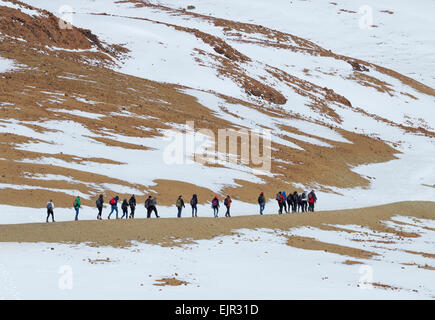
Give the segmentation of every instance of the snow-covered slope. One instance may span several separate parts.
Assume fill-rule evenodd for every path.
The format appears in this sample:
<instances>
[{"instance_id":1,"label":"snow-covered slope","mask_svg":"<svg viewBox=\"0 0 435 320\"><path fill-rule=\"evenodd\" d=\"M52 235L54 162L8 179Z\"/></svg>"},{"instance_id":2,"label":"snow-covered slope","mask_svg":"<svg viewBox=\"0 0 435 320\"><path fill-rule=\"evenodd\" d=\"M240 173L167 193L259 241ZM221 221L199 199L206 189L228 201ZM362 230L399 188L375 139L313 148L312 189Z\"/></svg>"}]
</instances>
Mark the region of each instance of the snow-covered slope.
<instances>
[{"instance_id":1,"label":"snow-covered slope","mask_svg":"<svg viewBox=\"0 0 435 320\"><path fill-rule=\"evenodd\" d=\"M12 70L14 65L12 61L8 59L0 58L0 73L4 73L8 72Z\"/></svg>"},{"instance_id":2,"label":"snow-covered slope","mask_svg":"<svg viewBox=\"0 0 435 320\"><path fill-rule=\"evenodd\" d=\"M432 16L427 13L435 11L435 4L432 0L412 1L398 1L394 0L372 1L333 1L323 0L317 1L311 0L299 1L276 0L272 2L243 0L239 1L221 0L217 1L207 0L161 0L156 2L175 8L185 8L189 5L195 6L194 12L237 21L258 24L270 28L293 34L316 43L335 52L369 61L397 71L433 87L435 86L435 77L431 71L435 68L434 59L430 59L435 43L433 35L435 28Z\"/></svg>"},{"instance_id":3,"label":"snow-covered slope","mask_svg":"<svg viewBox=\"0 0 435 320\"><path fill-rule=\"evenodd\" d=\"M165 205L170 204L180 191L195 193L195 186L205 191L200 200L207 202L213 193L223 194L230 193L243 204L239 208L239 214L247 214L261 189L272 199L277 190L318 189L320 197L319 207L326 209L362 206L404 200L426 200L435 197L433 163L435 159L434 124L435 90L408 77L414 75L405 67L409 61L397 53L398 41L419 40L427 33L410 30L404 35L389 32L410 14L405 2L385 3L385 8L373 3L375 29L363 30L357 23L358 14L345 11L352 9L339 3L301 1L253 2L248 6L243 1L230 6L227 1L194 3L195 9L186 10L187 3L164 1L74 1L73 6L65 8L62 1L29 1L24 2L47 11L37 11L45 17L50 13L71 22L78 30L59 29L60 37L68 37L69 32L75 32L80 45L47 39L40 53L62 59L66 56L80 57L85 65L103 65L120 73L141 79L163 83L176 84L175 91L193 98L200 105L192 109L192 102L182 103L170 93L157 99L135 87L130 87L120 78L118 91L108 92L97 72L86 74L57 69L53 75L61 82L55 88L37 88L29 81L24 93L42 96L33 103L49 112L26 120L17 115L9 115L3 119L0 132L33 139L13 147L25 153L20 161L30 165L54 165L62 171L69 188L56 187L33 166L19 183L9 179L2 184L3 192L19 189L24 182L42 190L52 189L70 196L81 194L86 200L100 193L144 194L157 193ZM194 121L195 130L206 127L217 133L218 129L269 129L271 133L271 169L263 173L253 170L253 164L220 162L219 166L189 161L189 158L213 149L217 142L197 133L194 146L178 164L167 154L175 140L174 130L183 130L187 139L187 121ZM425 56L433 47L430 36L417 52L412 42L399 52L414 60L422 80L429 80L431 59ZM107 184L79 181L65 173L72 169L117 180ZM37 48L38 43L23 33L12 36L2 31L4 40ZM179 181L184 188L171 191L170 198L160 191L169 189L166 181ZM25 108L10 91L5 102L12 108ZM413 27L428 30L434 25L425 17ZM155 104L146 114L136 108L144 103ZM2 1L10 9L26 5ZM178 109L177 116L168 119L170 110L166 107ZM63 155L78 159L103 159L99 161L72 161ZM133 117L135 122L127 133L123 131ZM118 97L101 98L101 90ZM413 13L423 15L423 8L416 6ZM123 119L121 130L115 124L121 115ZM71 200L58 199L62 207ZM36 8L27 7L21 11L25 14ZM382 45L377 42L388 38L388 44ZM155 113L155 105L162 109L160 114ZM121 95L135 100L122 101ZM32 24L39 19L32 15ZM85 92L94 87L95 93Z\"/></svg>"},{"instance_id":4,"label":"snow-covered slope","mask_svg":"<svg viewBox=\"0 0 435 320\"><path fill-rule=\"evenodd\" d=\"M433 222L435 218L430 201L435 200L435 78L433 1L289 1L169 0L157 1L73 0L67 5L61 0L0 0L0 219L1 238L0 251L0 298L202 298L249 299L332 298L433 298ZM83 199L80 220L96 220L95 200L99 193L105 195L104 219L108 216L108 199L119 193L121 200L135 194L139 202L135 218L145 218L144 199L149 195L157 196L159 216L167 218L176 216L175 201L181 193L187 205L182 217L191 216L188 203L193 192L199 195L198 217L211 217L211 196L232 194L232 216L244 216L231 219L194 219L143 221L98 221L75 224L33 224L45 220L45 203L54 200L56 221L73 220L72 201L77 194ZM332 210L318 214L277 215L276 192L284 189L287 193L315 189L319 200L315 209ZM121 248L99 243L88 246L89 238L109 235L118 240L125 236L134 246ZM160 237L167 239L170 228L193 233L197 242L190 242L191 235L181 236L167 247L153 240ZM234 149L219 147L221 130L240 133ZM249 216L258 213L257 196L263 190L268 199L264 216ZM335 210L391 203L398 201L417 202L341 212ZM81 238L82 245L59 244ZM68 288L70 271L74 276L73 288ZM156 286L161 279L170 286Z\"/></svg>"}]
</instances>

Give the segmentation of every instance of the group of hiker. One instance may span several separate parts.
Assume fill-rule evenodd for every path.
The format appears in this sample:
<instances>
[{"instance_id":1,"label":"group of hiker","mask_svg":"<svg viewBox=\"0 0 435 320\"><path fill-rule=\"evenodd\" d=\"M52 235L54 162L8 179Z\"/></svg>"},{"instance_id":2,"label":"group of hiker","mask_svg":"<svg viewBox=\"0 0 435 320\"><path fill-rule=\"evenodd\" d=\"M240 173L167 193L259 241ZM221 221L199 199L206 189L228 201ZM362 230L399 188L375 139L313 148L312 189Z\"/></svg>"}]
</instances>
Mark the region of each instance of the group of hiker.
<instances>
[{"instance_id":1,"label":"group of hiker","mask_svg":"<svg viewBox=\"0 0 435 320\"><path fill-rule=\"evenodd\" d=\"M211 206L213 210L214 217L218 219L218 214L220 206L218 197L216 194L211 201ZM179 218L181 217L183 208L185 208L185 204L182 195L180 195L177 200L175 204L177 208L177 217ZM192 217L197 217L197 214L198 196L194 193L190 202L192 213ZM227 195L224 201L224 205L226 209L225 217L231 217L230 213L230 209L232 201L230 195ZM148 218L150 217L148 214ZM145 205L146 207L146 202Z\"/></svg>"},{"instance_id":2,"label":"group of hiker","mask_svg":"<svg viewBox=\"0 0 435 320\"><path fill-rule=\"evenodd\" d=\"M303 191L300 195L296 190L291 194L287 195L285 191L279 191L276 196L276 199L278 203L279 208L278 213L282 214L284 209L286 213L292 212L314 212L314 206L317 200L317 197L313 189L311 192ZM259 203L260 203L260 198L258 199Z\"/></svg>"},{"instance_id":3,"label":"group of hiker","mask_svg":"<svg viewBox=\"0 0 435 320\"><path fill-rule=\"evenodd\" d=\"M313 189L309 194L306 190L300 194L296 191L291 194L287 195L285 191L279 191L276 196L279 208L277 214L282 214L284 209L286 213L293 212L314 212L314 204L318 200ZM128 201L125 197L121 204L122 215L121 219L134 218L137 204L135 195L132 195ZM153 211L157 219L159 217L157 209L157 198L149 195L144 204L147 211L147 218L151 218ZM111 215L115 212L117 220L119 218L118 213L118 208L119 196L115 195L109 202L111 209L107 219L110 219ZM218 219L220 204L218 196L215 194L211 202L214 217ZM97 216L97 220L102 220L102 215L104 199L101 193L96 201L96 207L98 211ZM194 193L190 201L192 213L192 217L197 217L198 196ZM185 205L182 195L180 195L176 201L175 205L177 209L177 216L179 219L182 215L182 211ZM49 222L50 215L54 223L54 205L51 199L47 204L47 215L46 222ZM232 200L229 194L224 199L223 204L226 208L225 217L231 217L230 211ZM81 201L78 195L73 202L73 207L75 211L75 220L78 220L79 213L81 206ZM258 198L258 202L260 209L261 216L265 208L266 200L264 192L261 192ZM130 213L128 212L130 208Z\"/></svg>"}]
</instances>

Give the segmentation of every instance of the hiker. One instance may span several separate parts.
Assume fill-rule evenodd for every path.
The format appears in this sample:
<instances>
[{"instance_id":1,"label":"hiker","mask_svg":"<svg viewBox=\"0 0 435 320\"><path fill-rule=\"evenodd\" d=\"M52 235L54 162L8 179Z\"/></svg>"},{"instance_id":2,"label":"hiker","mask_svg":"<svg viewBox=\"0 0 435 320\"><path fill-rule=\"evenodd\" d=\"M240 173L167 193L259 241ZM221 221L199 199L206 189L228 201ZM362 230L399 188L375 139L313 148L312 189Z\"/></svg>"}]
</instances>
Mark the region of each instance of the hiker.
<instances>
[{"instance_id":1,"label":"hiker","mask_svg":"<svg viewBox=\"0 0 435 320\"><path fill-rule=\"evenodd\" d=\"M279 191L276 196L276 199L278 203L279 207L278 214L282 214L283 206L284 197L283 196L281 191Z\"/></svg>"},{"instance_id":2,"label":"hiker","mask_svg":"<svg viewBox=\"0 0 435 320\"><path fill-rule=\"evenodd\" d=\"M231 195L227 195L227 196L224 201L224 205L226 206L227 210L225 214L225 217L231 217L230 212L230 208L232 201L231 197L229 196Z\"/></svg>"},{"instance_id":3,"label":"hiker","mask_svg":"<svg viewBox=\"0 0 435 320\"><path fill-rule=\"evenodd\" d=\"M265 201L264 192L261 192L258 198L258 202L260 207L260 215L262 215L265 207Z\"/></svg>"},{"instance_id":4,"label":"hiker","mask_svg":"<svg viewBox=\"0 0 435 320\"><path fill-rule=\"evenodd\" d=\"M123 212L123 214L121 218L122 219L125 215L125 219L128 219L128 209L129 205L126 198L124 198L122 204L121 203L121 208Z\"/></svg>"},{"instance_id":5,"label":"hiker","mask_svg":"<svg viewBox=\"0 0 435 320\"><path fill-rule=\"evenodd\" d=\"M302 200L301 202L302 196L302 194L299 194L298 197L297 208L297 212L299 213L301 209L302 205Z\"/></svg>"},{"instance_id":6,"label":"hiker","mask_svg":"<svg viewBox=\"0 0 435 320\"><path fill-rule=\"evenodd\" d=\"M52 222L55 222L54 217L54 205L51 199L47 204L46 206L47 210L47 216L46 220L47 224L49 221L48 221L50 214L52 217Z\"/></svg>"},{"instance_id":7,"label":"hiker","mask_svg":"<svg viewBox=\"0 0 435 320\"><path fill-rule=\"evenodd\" d=\"M81 206L81 202L79 196L77 196L73 203L73 207L74 207L76 213L75 218L76 222L78 220L79 210Z\"/></svg>"},{"instance_id":8,"label":"hiker","mask_svg":"<svg viewBox=\"0 0 435 320\"><path fill-rule=\"evenodd\" d=\"M134 218L134 216L136 205L136 199L134 193L130 198L128 202L128 203L130 207L130 218Z\"/></svg>"},{"instance_id":9,"label":"hiker","mask_svg":"<svg viewBox=\"0 0 435 320\"><path fill-rule=\"evenodd\" d=\"M292 211L293 213L296 212L297 208L298 200L298 195L297 191L294 191L292 195Z\"/></svg>"},{"instance_id":10,"label":"hiker","mask_svg":"<svg viewBox=\"0 0 435 320\"><path fill-rule=\"evenodd\" d=\"M104 195L100 194L98 199L96 201L96 206L98 210L97 219L98 220L102 220L101 214L102 216L103 202L104 204L103 196Z\"/></svg>"},{"instance_id":11,"label":"hiker","mask_svg":"<svg viewBox=\"0 0 435 320\"><path fill-rule=\"evenodd\" d=\"M301 195L301 206L302 212L307 212L308 200L307 195L307 191L304 191Z\"/></svg>"},{"instance_id":12,"label":"hiker","mask_svg":"<svg viewBox=\"0 0 435 320\"><path fill-rule=\"evenodd\" d=\"M178 210L177 217L180 218L181 218L182 208L186 207L185 206L183 198L182 200L182 195L180 195L177 200L176 202L176 206Z\"/></svg>"},{"instance_id":13,"label":"hiker","mask_svg":"<svg viewBox=\"0 0 435 320\"><path fill-rule=\"evenodd\" d=\"M309 206L308 211L314 212L314 205L317 200L317 198L314 192L314 190L310 190L312 191L308 194L308 204Z\"/></svg>"},{"instance_id":14,"label":"hiker","mask_svg":"<svg viewBox=\"0 0 435 320\"><path fill-rule=\"evenodd\" d=\"M211 205L213 209L214 217L217 218L218 218L218 213L220 205L219 204L218 196L216 194L212 200Z\"/></svg>"},{"instance_id":15,"label":"hiker","mask_svg":"<svg viewBox=\"0 0 435 320\"><path fill-rule=\"evenodd\" d=\"M110 217L114 210L115 212L116 210L116 219L118 219L118 209L117 205L119 198L117 195L116 197L115 197L110 200L111 210L108 216L108 219L110 219Z\"/></svg>"},{"instance_id":16,"label":"hiker","mask_svg":"<svg viewBox=\"0 0 435 320\"><path fill-rule=\"evenodd\" d=\"M284 198L283 206L285 210L285 211L287 214L289 209L290 211L290 206L287 210L287 196L285 191L282 191L282 194Z\"/></svg>"},{"instance_id":17,"label":"hiker","mask_svg":"<svg viewBox=\"0 0 435 320\"><path fill-rule=\"evenodd\" d=\"M198 199L196 194L193 194L192 198L190 202L190 203L192 210L192 217L197 217L197 209Z\"/></svg>"},{"instance_id":18,"label":"hiker","mask_svg":"<svg viewBox=\"0 0 435 320\"><path fill-rule=\"evenodd\" d=\"M157 218L159 218L156 207L157 201L156 197L152 198L151 194L145 202L145 207L147 210L147 218L151 218L151 214L153 210Z\"/></svg>"},{"instance_id":19,"label":"hiker","mask_svg":"<svg viewBox=\"0 0 435 320\"><path fill-rule=\"evenodd\" d=\"M290 212L292 210L293 206L293 196L289 191L289 195L287 196L287 200L288 212Z\"/></svg>"}]
</instances>

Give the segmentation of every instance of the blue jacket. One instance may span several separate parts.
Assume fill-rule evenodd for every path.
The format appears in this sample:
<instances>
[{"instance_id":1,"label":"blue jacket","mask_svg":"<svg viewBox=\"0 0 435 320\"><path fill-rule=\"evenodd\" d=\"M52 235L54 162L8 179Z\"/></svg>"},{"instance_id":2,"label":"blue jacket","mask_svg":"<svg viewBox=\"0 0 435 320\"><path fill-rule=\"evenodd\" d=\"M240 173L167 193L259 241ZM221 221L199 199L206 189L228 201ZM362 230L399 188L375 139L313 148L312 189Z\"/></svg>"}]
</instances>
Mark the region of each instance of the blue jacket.
<instances>
[{"instance_id":1,"label":"blue jacket","mask_svg":"<svg viewBox=\"0 0 435 320\"><path fill-rule=\"evenodd\" d=\"M286 192L284 191L283 190L282 194L285 200L287 199Z\"/></svg>"}]
</instances>

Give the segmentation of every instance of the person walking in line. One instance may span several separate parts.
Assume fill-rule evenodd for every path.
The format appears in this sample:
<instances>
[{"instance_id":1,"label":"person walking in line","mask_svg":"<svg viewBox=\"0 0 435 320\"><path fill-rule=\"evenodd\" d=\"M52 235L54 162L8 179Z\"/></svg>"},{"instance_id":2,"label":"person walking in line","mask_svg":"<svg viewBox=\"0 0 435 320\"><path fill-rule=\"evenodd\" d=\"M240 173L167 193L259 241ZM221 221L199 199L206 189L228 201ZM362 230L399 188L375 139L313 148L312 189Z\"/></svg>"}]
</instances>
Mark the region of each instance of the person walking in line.
<instances>
[{"instance_id":1,"label":"person walking in line","mask_svg":"<svg viewBox=\"0 0 435 320\"><path fill-rule=\"evenodd\" d=\"M265 199L264 192L261 192L258 198L258 202L260 207L260 215L262 215L265 207Z\"/></svg>"},{"instance_id":2,"label":"person walking in line","mask_svg":"<svg viewBox=\"0 0 435 320\"><path fill-rule=\"evenodd\" d=\"M317 198L314 192L314 190L310 190L312 191L308 194L308 203L309 207L308 211L314 212L314 205L317 200Z\"/></svg>"},{"instance_id":3,"label":"person walking in line","mask_svg":"<svg viewBox=\"0 0 435 320\"><path fill-rule=\"evenodd\" d=\"M287 196L285 191L282 191L282 194L284 198L283 206L286 213L288 213L288 211L290 208L287 209Z\"/></svg>"},{"instance_id":4,"label":"person walking in line","mask_svg":"<svg viewBox=\"0 0 435 320\"><path fill-rule=\"evenodd\" d=\"M220 208L218 197L216 194L212 200L211 205L213 209L213 213L215 218L218 218L219 206Z\"/></svg>"},{"instance_id":5,"label":"person walking in line","mask_svg":"<svg viewBox=\"0 0 435 320\"><path fill-rule=\"evenodd\" d=\"M155 196L153 199L151 195L150 195L145 202L145 207L147 210L147 218L151 218L151 213L154 211L156 218L159 218L157 211L156 204L157 206L157 200Z\"/></svg>"},{"instance_id":6,"label":"person walking in line","mask_svg":"<svg viewBox=\"0 0 435 320\"><path fill-rule=\"evenodd\" d=\"M46 206L47 210L47 216L46 220L47 224L49 221L48 221L51 214L52 219L52 222L55 222L54 217L54 205L51 199L47 204Z\"/></svg>"},{"instance_id":7,"label":"person walking in line","mask_svg":"<svg viewBox=\"0 0 435 320\"><path fill-rule=\"evenodd\" d=\"M307 212L308 200L307 195L307 191L303 191L305 192L302 192L301 197L301 206L302 212Z\"/></svg>"},{"instance_id":8,"label":"person walking in line","mask_svg":"<svg viewBox=\"0 0 435 320\"><path fill-rule=\"evenodd\" d=\"M81 203L80 198L81 197L77 196L73 203L73 206L75 210L75 221L77 221L78 220L79 210L81 206Z\"/></svg>"},{"instance_id":9,"label":"person walking in line","mask_svg":"<svg viewBox=\"0 0 435 320\"><path fill-rule=\"evenodd\" d=\"M291 193L289 193L288 197L287 195L287 199L286 203L287 201L288 212L290 212L292 210L293 206L293 197Z\"/></svg>"},{"instance_id":10,"label":"person walking in line","mask_svg":"<svg viewBox=\"0 0 435 320\"><path fill-rule=\"evenodd\" d=\"M281 191L279 191L276 196L276 199L278 203L279 207L278 214L282 214L284 198Z\"/></svg>"},{"instance_id":11,"label":"person walking in line","mask_svg":"<svg viewBox=\"0 0 435 320\"><path fill-rule=\"evenodd\" d=\"M125 215L125 219L128 219L128 209L129 205L126 198L124 198L122 204L121 203L121 208L123 212L123 214L121 218L122 219Z\"/></svg>"},{"instance_id":12,"label":"person walking in line","mask_svg":"<svg viewBox=\"0 0 435 320\"><path fill-rule=\"evenodd\" d=\"M103 196L104 195L100 194L98 199L96 201L96 206L98 210L97 219L98 220L102 220L102 212L104 200L103 201Z\"/></svg>"},{"instance_id":13,"label":"person walking in line","mask_svg":"<svg viewBox=\"0 0 435 320\"><path fill-rule=\"evenodd\" d=\"M298 195L297 191L294 191L292 195L292 211L294 214L297 210L298 199Z\"/></svg>"},{"instance_id":14,"label":"person walking in line","mask_svg":"<svg viewBox=\"0 0 435 320\"><path fill-rule=\"evenodd\" d=\"M146 200L144 204L145 207L147 211L147 218L150 218L151 216L151 211L150 209L152 200L152 196L150 194L149 196Z\"/></svg>"},{"instance_id":15,"label":"person walking in line","mask_svg":"<svg viewBox=\"0 0 435 320\"><path fill-rule=\"evenodd\" d=\"M136 205L136 199L134 193L130 198L128 202L128 203L130 207L130 218L134 218L134 216Z\"/></svg>"},{"instance_id":16,"label":"person walking in line","mask_svg":"<svg viewBox=\"0 0 435 320\"><path fill-rule=\"evenodd\" d=\"M232 201L231 197L229 196L231 195L227 195L227 196L224 201L224 204L227 210L226 209L225 217L231 217L230 213L230 209Z\"/></svg>"},{"instance_id":17,"label":"person walking in line","mask_svg":"<svg viewBox=\"0 0 435 320\"><path fill-rule=\"evenodd\" d=\"M182 199L182 195L180 195L177 200L176 202L176 206L178 210L177 215L178 218L181 218L182 209L185 207L184 200Z\"/></svg>"},{"instance_id":18,"label":"person walking in line","mask_svg":"<svg viewBox=\"0 0 435 320\"><path fill-rule=\"evenodd\" d=\"M302 198L302 194L299 194L298 196L297 211L299 213L301 209L302 205L302 200L301 200Z\"/></svg>"},{"instance_id":19,"label":"person walking in line","mask_svg":"<svg viewBox=\"0 0 435 320\"><path fill-rule=\"evenodd\" d=\"M190 203L192 210L192 217L197 217L197 209L198 199L196 194L193 194L192 198L190 202Z\"/></svg>"},{"instance_id":20,"label":"person walking in line","mask_svg":"<svg viewBox=\"0 0 435 320\"><path fill-rule=\"evenodd\" d=\"M115 197L110 200L111 210L108 216L108 218L109 220L111 215L115 210L116 214L116 219L118 219L118 209L117 205L119 198L117 195L116 197Z\"/></svg>"},{"instance_id":21,"label":"person walking in line","mask_svg":"<svg viewBox=\"0 0 435 320\"><path fill-rule=\"evenodd\" d=\"M157 204L157 199L155 196L151 201L151 212L153 212L154 211L156 218L160 218L160 216L158 214L156 206Z\"/></svg>"}]
</instances>

